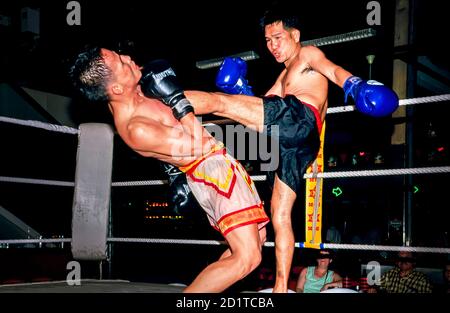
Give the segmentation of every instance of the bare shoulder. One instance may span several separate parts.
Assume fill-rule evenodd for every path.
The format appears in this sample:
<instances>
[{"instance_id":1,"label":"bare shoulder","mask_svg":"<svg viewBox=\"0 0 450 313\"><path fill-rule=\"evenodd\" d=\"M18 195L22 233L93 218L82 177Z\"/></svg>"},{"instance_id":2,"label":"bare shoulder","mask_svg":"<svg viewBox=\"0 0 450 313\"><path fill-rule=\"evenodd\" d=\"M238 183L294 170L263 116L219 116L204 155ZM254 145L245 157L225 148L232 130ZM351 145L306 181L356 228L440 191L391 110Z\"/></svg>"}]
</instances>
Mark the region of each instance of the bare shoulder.
<instances>
[{"instance_id":1,"label":"bare shoulder","mask_svg":"<svg viewBox=\"0 0 450 313\"><path fill-rule=\"evenodd\" d=\"M133 123L133 119L119 119L121 120L116 119L115 122L116 127L119 134L122 138L123 140L127 142L129 138L130 133L134 126L135 128L137 124Z\"/></svg>"},{"instance_id":2,"label":"bare shoulder","mask_svg":"<svg viewBox=\"0 0 450 313\"><path fill-rule=\"evenodd\" d=\"M161 124L161 122L149 117L140 115L136 115L136 116L131 117L126 124L126 126L128 130L138 127L144 126L148 127L155 126L159 124Z\"/></svg>"},{"instance_id":3,"label":"bare shoulder","mask_svg":"<svg viewBox=\"0 0 450 313\"><path fill-rule=\"evenodd\" d=\"M303 55L307 58L320 58L325 56L325 55L322 50L315 46L309 45L311 46L306 46L302 47L302 51Z\"/></svg>"},{"instance_id":4,"label":"bare shoulder","mask_svg":"<svg viewBox=\"0 0 450 313\"><path fill-rule=\"evenodd\" d=\"M305 267L301 270L300 275L301 275L305 276L307 272L308 268L309 267Z\"/></svg>"}]
</instances>

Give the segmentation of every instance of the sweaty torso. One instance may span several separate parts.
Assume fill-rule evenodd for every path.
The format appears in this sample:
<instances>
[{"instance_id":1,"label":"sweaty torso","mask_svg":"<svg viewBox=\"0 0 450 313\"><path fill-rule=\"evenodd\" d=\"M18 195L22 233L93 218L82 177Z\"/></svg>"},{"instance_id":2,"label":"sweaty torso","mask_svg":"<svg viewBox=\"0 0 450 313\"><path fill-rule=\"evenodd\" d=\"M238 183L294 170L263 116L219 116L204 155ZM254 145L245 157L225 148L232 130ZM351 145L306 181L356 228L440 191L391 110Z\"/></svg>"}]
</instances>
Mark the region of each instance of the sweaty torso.
<instances>
[{"instance_id":1,"label":"sweaty torso","mask_svg":"<svg viewBox=\"0 0 450 313\"><path fill-rule=\"evenodd\" d=\"M293 95L303 102L310 104L317 108L321 116L322 122L324 120L328 104L328 79L323 75L312 68L308 61L308 48L302 48L297 58L286 68L282 71L273 87L267 92L267 95L274 94L284 98L287 95Z\"/></svg>"},{"instance_id":2,"label":"sweaty torso","mask_svg":"<svg viewBox=\"0 0 450 313\"><path fill-rule=\"evenodd\" d=\"M137 105L132 113L121 114L120 112L116 112L114 115L115 124L118 132L124 141L128 144L130 140L128 128L129 124L135 121L143 121L157 127L170 127L179 130L183 129L181 124L173 115L171 109L159 101L145 97L142 102ZM133 149L138 153L146 157L152 157L162 161L170 163L177 166L186 166L198 157L190 156L174 156L169 153L165 154L134 147ZM158 142L159 148L168 148L169 151L179 151L178 147L173 147L171 142L167 138L163 138L159 135L152 136L152 134L147 134L147 137ZM186 140L192 140L192 136L185 136ZM192 142L192 144L202 145L202 142ZM183 140L180 135L178 139ZM178 140L179 146L181 144ZM150 130L155 128L149 128Z\"/></svg>"}]
</instances>

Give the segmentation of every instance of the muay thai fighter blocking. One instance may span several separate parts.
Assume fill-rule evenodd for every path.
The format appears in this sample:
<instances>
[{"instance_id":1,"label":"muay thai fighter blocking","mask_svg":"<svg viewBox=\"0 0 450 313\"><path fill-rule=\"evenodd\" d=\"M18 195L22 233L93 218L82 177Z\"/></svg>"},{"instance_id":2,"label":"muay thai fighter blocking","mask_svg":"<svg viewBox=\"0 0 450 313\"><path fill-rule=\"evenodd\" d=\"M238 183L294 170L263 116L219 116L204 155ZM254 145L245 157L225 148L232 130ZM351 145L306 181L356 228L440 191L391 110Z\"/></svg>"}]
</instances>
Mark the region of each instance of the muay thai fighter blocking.
<instances>
[{"instance_id":1,"label":"muay thai fighter blocking","mask_svg":"<svg viewBox=\"0 0 450 313\"><path fill-rule=\"evenodd\" d=\"M271 215L275 234L276 278L273 292L287 292L287 288L295 244L291 220L292 207L303 185L303 176L307 168L316 158L320 145L320 134L328 106L328 80L343 88L345 99L352 97L358 111L376 117L386 116L394 112L399 104L398 97L391 89L376 81L367 81L353 75L345 69L329 60L319 48L312 46L302 46L300 42L300 29L297 17L281 8L275 8L266 12L260 22L264 31L267 48L278 63L283 63L285 68L280 74L274 84L263 97L255 97L245 77L246 72L245 61L233 58L226 58L217 75L216 84L224 93L217 93L186 90L185 94L194 106L195 114L213 114L234 120L255 130L271 135L271 126L278 126L280 150L280 160L278 169L270 176L273 186L271 202Z\"/></svg>"}]
</instances>

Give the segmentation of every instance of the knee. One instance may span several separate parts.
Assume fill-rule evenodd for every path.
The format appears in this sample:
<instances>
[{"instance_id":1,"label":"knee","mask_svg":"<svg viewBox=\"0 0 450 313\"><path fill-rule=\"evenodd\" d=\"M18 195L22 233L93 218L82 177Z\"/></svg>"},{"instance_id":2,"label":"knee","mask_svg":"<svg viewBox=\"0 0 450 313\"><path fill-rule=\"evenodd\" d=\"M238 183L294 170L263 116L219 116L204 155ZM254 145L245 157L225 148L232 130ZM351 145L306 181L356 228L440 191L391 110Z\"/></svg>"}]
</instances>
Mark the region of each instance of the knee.
<instances>
[{"instance_id":1,"label":"knee","mask_svg":"<svg viewBox=\"0 0 450 313\"><path fill-rule=\"evenodd\" d=\"M247 275L257 268L261 263L262 259L262 255L260 250L258 249L257 251L255 248L255 251L251 253L250 259L248 260L244 266L246 270L246 274L244 275Z\"/></svg>"},{"instance_id":2,"label":"knee","mask_svg":"<svg viewBox=\"0 0 450 313\"><path fill-rule=\"evenodd\" d=\"M241 257L240 262L241 274L242 278L246 276L254 270L259 266L262 260L262 254L260 249L256 248L254 249L249 250Z\"/></svg>"}]
</instances>

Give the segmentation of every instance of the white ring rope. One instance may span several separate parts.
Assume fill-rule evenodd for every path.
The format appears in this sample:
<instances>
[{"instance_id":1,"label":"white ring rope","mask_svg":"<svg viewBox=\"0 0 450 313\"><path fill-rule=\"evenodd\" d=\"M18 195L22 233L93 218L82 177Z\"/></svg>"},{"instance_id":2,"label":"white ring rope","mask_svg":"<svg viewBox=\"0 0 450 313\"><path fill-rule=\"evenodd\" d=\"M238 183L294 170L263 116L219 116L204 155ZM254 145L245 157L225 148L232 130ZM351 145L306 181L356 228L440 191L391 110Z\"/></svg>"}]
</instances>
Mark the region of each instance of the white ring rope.
<instances>
[{"instance_id":1,"label":"white ring rope","mask_svg":"<svg viewBox=\"0 0 450 313\"><path fill-rule=\"evenodd\" d=\"M24 178L12 177L0 176L0 182L21 183L29 184L46 185L59 186L74 187L75 183L73 182L61 181L50 180L38 179Z\"/></svg>"},{"instance_id":2,"label":"white ring rope","mask_svg":"<svg viewBox=\"0 0 450 313\"><path fill-rule=\"evenodd\" d=\"M443 166L441 167L426 167L420 168L398 169L373 170L353 171L328 172L304 174L303 179L311 178L338 178L361 177L383 176L406 175L429 174L435 174L450 173L450 166ZM0 182L22 183L61 186L74 186L74 182L69 182L38 179L20 178L0 176ZM164 185L169 182L166 180L144 180L142 181L114 182L110 185L113 187L149 186L160 185ZM265 175L255 175L251 177L253 181L265 181L268 177Z\"/></svg>"},{"instance_id":3,"label":"white ring rope","mask_svg":"<svg viewBox=\"0 0 450 313\"><path fill-rule=\"evenodd\" d=\"M372 170L358 171L350 171L319 173L314 176L318 178L333 178L356 177L422 174L445 173L450 172L450 167L445 166L443 167L432 167L401 169ZM334 244L324 243L322 247L334 249L367 250L398 251L429 252L430 253L450 253L450 248L413 247L391 246L364 245L348 244ZM109 242L163 243L190 244L217 245L226 244L222 241L206 240L153 239L145 238L108 238ZM79 134L79 130L65 126L56 125L45 123L39 121L23 120L0 116L0 122L10 123L70 134ZM74 187L74 182L10 177L0 176L0 182L8 182ZM400 100L400 105L412 105L422 103L429 103L450 100L450 94L443 94L443 95ZM55 243L70 242L71 238L57 239L18 239L0 240L0 244ZM167 184L167 180L146 180L147 181L113 182L112 187L159 185ZM339 113L354 111L354 106L343 106L328 109L327 113ZM251 176L254 181L261 181L266 180L266 175ZM269 247L274 247L274 242L267 242L263 245ZM312 178L314 174L305 174L303 178ZM299 243L295 243L295 247L299 248L303 246Z\"/></svg>"},{"instance_id":4,"label":"white ring rope","mask_svg":"<svg viewBox=\"0 0 450 313\"><path fill-rule=\"evenodd\" d=\"M324 248L334 249L357 250L361 250L384 251L407 251L412 252L435 253L443 253L450 254L450 248L430 247L417 247L395 246L376 245L354 244L342 244L322 243Z\"/></svg>"},{"instance_id":5,"label":"white ring rope","mask_svg":"<svg viewBox=\"0 0 450 313\"><path fill-rule=\"evenodd\" d=\"M51 243L58 243L71 242L71 238L58 238L50 239L40 238L38 239L12 239L0 240L0 244L8 245L9 244L32 244Z\"/></svg>"},{"instance_id":6,"label":"white ring rope","mask_svg":"<svg viewBox=\"0 0 450 313\"><path fill-rule=\"evenodd\" d=\"M4 122L9 123L26 126L43 129L50 131L58 132L62 133L71 134L79 134L79 130L71 127L52 124L50 124L38 121L32 120L24 120L12 118L8 117L0 116L0 122Z\"/></svg>"},{"instance_id":7,"label":"white ring rope","mask_svg":"<svg viewBox=\"0 0 450 313\"><path fill-rule=\"evenodd\" d=\"M450 166L443 166L441 167L428 167L418 168L396 169L374 170L352 171L328 172L319 173L315 174L312 173L304 175L304 178L311 178L315 177L320 178L336 178L359 177L386 176L401 175L429 174L446 173L450 173Z\"/></svg>"},{"instance_id":8,"label":"white ring rope","mask_svg":"<svg viewBox=\"0 0 450 313\"><path fill-rule=\"evenodd\" d=\"M23 120L1 116L0 117L0 122L3 122L39 128L51 131L64 133L71 134L79 134L79 130L71 127L51 124L44 123L44 122L29 120ZM423 97L414 98L408 99L403 99L399 101L399 106L413 105L417 104L439 102L446 101L450 101L450 94L442 94L442 95ZM326 109L328 114L339 113L343 113L350 112L355 110L355 106L351 105L344 106L334 107ZM234 121L227 119L223 119L221 120L217 120L205 123L203 126L207 126L224 124L233 123Z\"/></svg>"},{"instance_id":9,"label":"white ring rope","mask_svg":"<svg viewBox=\"0 0 450 313\"><path fill-rule=\"evenodd\" d=\"M399 101L400 106L401 105L411 105L429 103L437 102L448 101L450 100L450 94L444 94L440 95L432 96L407 99L403 99Z\"/></svg>"},{"instance_id":10,"label":"white ring rope","mask_svg":"<svg viewBox=\"0 0 450 313\"><path fill-rule=\"evenodd\" d=\"M120 187L139 186L160 185L164 185L168 184L168 181L166 180L147 180L145 181L138 181L118 182L112 182L111 186L114 187Z\"/></svg>"},{"instance_id":11,"label":"white ring rope","mask_svg":"<svg viewBox=\"0 0 450 313\"><path fill-rule=\"evenodd\" d=\"M108 238L108 242L125 243L146 243L169 244L186 244L209 245L225 245L226 243L225 241L209 240L182 239L172 239L150 238Z\"/></svg>"},{"instance_id":12,"label":"white ring rope","mask_svg":"<svg viewBox=\"0 0 450 313\"><path fill-rule=\"evenodd\" d=\"M396 246L377 245L357 244L343 244L323 243L320 245L324 248L343 250L353 250L376 251L404 251L430 253L439 253L450 254L450 248L436 247L418 247ZM199 245L226 245L226 241L208 240L184 239L143 238L130 238L110 237L106 240L111 243L136 243L159 244L176 244ZM27 244L58 243L71 242L71 238L59 238L55 239L14 239L0 240L0 245ZM268 242L264 243L264 247L275 247L274 242ZM295 243L295 248L306 248L300 243L299 242Z\"/></svg>"},{"instance_id":13,"label":"white ring rope","mask_svg":"<svg viewBox=\"0 0 450 313\"><path fill-rule=\"evenodd\" d=\"M419 104L430 103L437 102L450 101L450 94L442 94L442 95L423 97L407 99L403 99L399 101L399 106L403 106ZM352 112L350 111L355 111L356 109L354 105L345 105L347 106L343 106L328 108L327 110L327 114L341 113Z\"/></svg>"}]
</instances>

